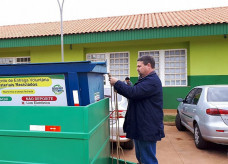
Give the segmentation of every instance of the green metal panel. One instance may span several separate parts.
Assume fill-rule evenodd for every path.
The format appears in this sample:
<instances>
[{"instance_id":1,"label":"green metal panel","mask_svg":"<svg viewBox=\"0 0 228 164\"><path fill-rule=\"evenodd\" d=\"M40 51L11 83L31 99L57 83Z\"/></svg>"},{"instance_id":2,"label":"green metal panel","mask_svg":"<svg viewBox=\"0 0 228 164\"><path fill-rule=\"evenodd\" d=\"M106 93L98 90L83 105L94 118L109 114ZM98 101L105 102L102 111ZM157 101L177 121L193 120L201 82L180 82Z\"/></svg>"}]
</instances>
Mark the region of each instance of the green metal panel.
<instances>
[{"instance_id":1,"label":"green metal panel","mask_svg":"<svg viewBox=\"0 0 228 164\"><path fill-rule=\"evenodd\" d=\"M126 161L126 164L135 164L137 163L121 160L123 159L118 160L115 158L110 158L110 162L108 163L113 164L117 164L117 160L119 163L120 164L125 164Z\"/></svg>"},{"instance_id":2,"label":"green metal panel","mask_svg":"<svg viewBox=\"0 0 228 164\"><path fill-rule=\"evenodd\" d=\"M228 34L228 23L222 24L201 25L178 27L151 28L147 29L132 30L118 31L105 32L93 33L80 34L70 35L64 35L64 44L70 44L93 43L103 42L124 41L132 40L151 39L166 38L185 37L198 36L219 35ZM27 38L5 39L0 39L0 48L15 47L41 46L48 45L60 45L60 36L49 36L45 37L33 37Z\"/></svg>"},{"instance_id":3,"label":"green metal panel","mask_svg":"<svg viewBox=\"0 0 228 164\"><path fill-rule=\"evenodd\" d=\"M103 163L105 164L109 162L110 153L109 134L109 102L107 98L98 102L82 107L40 107L34 106L30 107L26 106L0 106L0 143L1 147L0 152L0 163L36 163L61 164L65 163L70 164L79 164L77 163L88 164ZM30 131L30 125L40 125L61 126L61 132Z\"/></svg>"}]
</instances>

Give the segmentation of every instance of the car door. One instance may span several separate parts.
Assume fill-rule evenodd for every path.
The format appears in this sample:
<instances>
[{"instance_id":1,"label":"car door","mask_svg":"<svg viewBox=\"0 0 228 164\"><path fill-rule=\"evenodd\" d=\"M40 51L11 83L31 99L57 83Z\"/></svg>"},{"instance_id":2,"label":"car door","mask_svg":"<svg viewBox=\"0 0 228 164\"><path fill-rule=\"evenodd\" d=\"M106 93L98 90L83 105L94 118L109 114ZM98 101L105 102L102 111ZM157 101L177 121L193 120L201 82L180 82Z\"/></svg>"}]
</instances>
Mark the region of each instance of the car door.
<instances>
[{"instance_id":1,"label":"car door","mask_svg":"<svg viewBox=\"0 0 228 164\"><path fill-rule=\"evenodd\" d=\"M189 105L187 111L188 109L188 117L189 115L188 123L187 123L192 129L194 128L193 125L193 119L194 121L196 114L197 116L197 111L201 109L200 108L198 104L202 91L202 88L197 88L195 92L194 93L193 98L190 104Z\"/></svg>"},{"instance_id":2,"label":"car door","mask_svg":"<svg viewBox=\"0 0 228 164\"><path fill-rule=\"evenodd\" d=\"M182 121L186 122L184 123L189 126L189 123L192 119L190 115L190 112L192 107L192 103L195 93L197 90L197 88L193 88L188 94L183 102L182 111L181 109Z\"/></svg>"}]
</instances>

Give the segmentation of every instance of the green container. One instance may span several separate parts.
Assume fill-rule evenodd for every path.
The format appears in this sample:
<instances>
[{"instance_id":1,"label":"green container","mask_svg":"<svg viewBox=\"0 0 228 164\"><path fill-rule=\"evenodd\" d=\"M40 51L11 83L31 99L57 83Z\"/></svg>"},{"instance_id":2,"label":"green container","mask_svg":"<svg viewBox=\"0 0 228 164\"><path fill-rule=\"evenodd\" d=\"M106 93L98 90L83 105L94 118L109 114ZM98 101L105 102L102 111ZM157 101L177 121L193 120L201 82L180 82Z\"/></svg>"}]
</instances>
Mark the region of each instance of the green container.
<instances>
[{"instance_id":1,"label":"green container","mask_svg":"<svg viewBox=\"0 0 228 164\"><path fill-rule=\"evenodd\" d=\"M122 164L136 164L136 163L122 160L122 159L117 160L116 158L110 158L110 162L108 163L113 164L119 164L117 163Z\"/></svg>"},{"instance_id":2,"label":"green container","mask_svg":"<svg viewBox=\"0 0 228 164\"><path fill-rule=\"evenodd\" d=\"M0 106L0 163L27 164L31 163L40 164L105 164L110 163L109 125L109 102L107 98L87 106L75 107L71 106L61 107L21 106ZM51 129L55 131L47 131Z\"/></svg>"}]
</instances>

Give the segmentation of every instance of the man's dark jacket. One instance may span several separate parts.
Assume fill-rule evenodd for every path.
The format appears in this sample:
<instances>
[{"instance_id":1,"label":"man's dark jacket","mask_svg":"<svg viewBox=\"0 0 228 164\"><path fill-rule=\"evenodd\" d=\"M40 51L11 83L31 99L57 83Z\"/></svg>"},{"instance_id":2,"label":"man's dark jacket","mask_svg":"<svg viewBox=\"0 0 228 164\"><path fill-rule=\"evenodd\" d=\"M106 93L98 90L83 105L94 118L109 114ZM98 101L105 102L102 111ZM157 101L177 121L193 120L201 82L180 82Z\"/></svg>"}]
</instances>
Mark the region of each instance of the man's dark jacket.
<instances>
[{"instance_id":1,"label":"man's dark jacket","mask_svg":"<svg viewBox=\"0 0 228 164\"><path fill-rule=\"evenodd\" d=\"M123 82L117 81L114 86L118 93L124 96L129 99L128 107L127 112L125 118L124 126L124 130L127 134L127 138L135 139L139 140L148 141L157 141L161 140L161 138L165 137L164 131L163 118L163 102L162 87L161 82L159 78L156 73L152 72L152 73L145 77L141 79L139 79L137 83L132 87L127 85Z\"/></svg>"}]
</instances>

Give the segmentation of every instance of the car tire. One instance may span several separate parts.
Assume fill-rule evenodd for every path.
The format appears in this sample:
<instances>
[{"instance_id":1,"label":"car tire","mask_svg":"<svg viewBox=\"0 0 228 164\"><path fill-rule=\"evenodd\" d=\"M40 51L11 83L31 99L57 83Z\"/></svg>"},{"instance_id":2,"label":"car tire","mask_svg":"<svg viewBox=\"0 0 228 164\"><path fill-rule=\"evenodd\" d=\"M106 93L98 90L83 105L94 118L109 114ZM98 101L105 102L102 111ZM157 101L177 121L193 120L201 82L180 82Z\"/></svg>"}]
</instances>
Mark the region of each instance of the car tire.
<instances>
[{"instance_id":1,"label":"car tire","mask_svg":"<svg viewBox=\"0 0 228 164\"><path fill-rule=\"evenodd\" d=\"M194 140L195 144L198 149L206 149L208 146L208 142L203 139L199 128L198 124L195 124L194 129Z\"/></svg>"},{"instance_id":2,"label":"car tire","mask_svg":"<svg viewBox=\"0 0 228 164\"><path fill-rule=\"evenodd\" d=\"M134 144L133 140L129 140L131 141L125 142L124 143L123 147L126 149L133 149L134 148Z\"/></svg>"},{"instance_id":3,"label":"car tire","mask_svg":"<svg viewBox=\"0 0 228 164\"><path fill-rule=\"evenodd\" d=\"M186 129L186 127L182 125L181 120L179 113L177 113L175 121L176 128L180 131L185 131Z\"/></svg>"}]
</instances>

